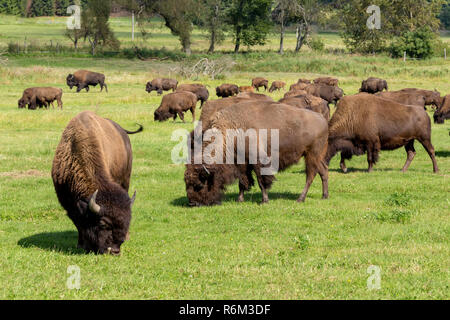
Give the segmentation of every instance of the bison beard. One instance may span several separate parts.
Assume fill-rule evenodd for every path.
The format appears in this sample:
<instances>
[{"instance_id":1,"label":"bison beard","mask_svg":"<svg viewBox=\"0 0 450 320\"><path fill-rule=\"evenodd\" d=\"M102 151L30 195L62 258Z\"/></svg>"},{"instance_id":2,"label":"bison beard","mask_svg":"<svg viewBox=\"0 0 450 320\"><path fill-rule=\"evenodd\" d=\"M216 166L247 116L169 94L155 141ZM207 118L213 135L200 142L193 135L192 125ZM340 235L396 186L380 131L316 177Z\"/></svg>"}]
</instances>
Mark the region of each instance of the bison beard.
<instances>
[{"instance_id":1,"label":"bison beard","mask_svg":"<svg viewBox=\"0 0 450 320\"><path fill-rule=\"evenodd\" d=\"M120 245L126 240L131 218L131 208L136 195L131 200L128 194L132 163L132 155L131 144L127 134L134 134L143 130L142 126L135 132L126 131L113 121L99 117L92 112L86 111L81 113L71 120L64 131L54 157L52 169L52 177L56 193L59 201L78 230L78 246L88 252L120 254Z\"/></svg>"},{"instance_id":2,"label":"bison beard","mask_svg":"<svg viewBox=\"0 0 450 320\"><path fill-rule=\"evenodd\" d=\"M377 161L380 150L393 150L404 146L407 153L407 159L402 171L406 173L416 153L414 147L414 140L418 140L428 152L433 164L433 171L438 173L438 167L436 162L434 148L431 142L431 122L426 112L421 107L403 105L396 102L365 93L352 96L347 96L340 101L329 125L329 145L326 159L328 163L337 152L341 151L341 168L346 173L345 159L349 159L354 155L361 155L367 152L368 168L369 173L373 170L373 166Z\"/></svg>"},{"instance_id":3,"label":"bison beard","mask_svg":"<svg viewBox=\"0 0 450 320\"><path fill-rule=\"evenodd\" d=\"M252 129L259 133L259 129L279 130L280 146L279 155L279 169L283 170L296 163L304 156L306 165L306 185L298 201L302 203L305 199L310 186L317 173L321 176L323 187L323 199L328 198L328 168L324 159L326 153L328 132L327 121L320 115L311 111L277 103L250 101L236 104L221 110L213 115L208 126L203 128L204 131L211 129L219 130L225 138L228 129L240 129L244 131ZM265 203L269 200L267 192L276 178L272 175L263 175L261 171L264 167L259 160L254 164L250 164L249 157L248 140L247 138L245 164L187 164L184 177L189 206L215 205L220 203L225 187L237 179L239 180L239 202L244 201L244 192L249 190L254 184L252 172L256 174L258 184L262 192L262 202ZM223 157L224 163L226 158L225 151L228 147L237 160L237 149L227 145L224 138L224 152ZM271 141L268 141L266 152L270 155ZM209 145L208 141L202 141L203 149ZM191 145L191 155L193 160L195 156Z\"/></svg>"}]
</instances>

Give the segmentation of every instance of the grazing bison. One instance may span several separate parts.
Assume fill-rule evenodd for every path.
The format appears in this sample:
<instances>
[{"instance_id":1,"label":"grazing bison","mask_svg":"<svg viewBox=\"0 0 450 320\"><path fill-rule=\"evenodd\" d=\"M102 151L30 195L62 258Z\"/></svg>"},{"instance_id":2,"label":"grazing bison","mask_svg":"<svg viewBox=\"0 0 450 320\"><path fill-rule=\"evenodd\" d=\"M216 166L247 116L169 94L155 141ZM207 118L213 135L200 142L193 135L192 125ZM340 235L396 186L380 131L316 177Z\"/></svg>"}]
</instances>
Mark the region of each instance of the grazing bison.
<instances>
[{"instance_id":1,"label":"grazing bison","mask_svg":"<svg viewBox=\"0 0 450 320\"><path fill-rule=\"evenodd\" d=\"M427 105L433 105L437 107L440 105L442 100L439 92L430 91L426 90L412 89L406 89L398 91L382 92L376 94L377 96L397 102L402 104L411 105L422 106L425 110Z\"/></svg>"},{"instance_id":2,"label":"grazing bison","mask_svg":"<svg viewBox=\"0 0 450 320\"><path fill-rule=\"evenodd\" d=\"M142 125L136 132L126 131L113 121L102 118L90 111L84 111L71 120L63 133L53 161L52 172L52 177L56 193L59 201L78 230L78 246L88 252L119 254L121 245L127 238L131 217L131 208L135 199L136 193L131 199L128 194L132 164L132 149L128 134L133 134L143 131Z\"/></svg>"},{"instance_id":3,"label":"grazing bison","mask_svg":"<svg viewBox=\"0 0 450 320\"><path fill-rule=\"evenodd\" d=\"M297 83L299 84L302 83L307 84L311 84L311 80L305 79L298 79Z\"/></svg>"},{"instance_id":4,"label":"grazing bison","mask_svg":"<svg viewBox=\"0 0 450 320\"><path fill-rule=\"evenodd\" d=\"M197 97L197 101L201 101L201 106L199 107L202 107L205 102L209 99L209 92L205 86L201 84L182 84L177 87L176 92L181 92L186 91L194 93Z\"/></svg>"},{"instance_id":5,"label":"grazing bison","mask_svg":"<svg viewBox=\"0 0 450 320\"><path fill-rule=\"evenodd\" d=\"M304 90L291 90L293 91L288 91L284 96L284 98L287 98L296 96L307 95L308 93Z\"/></svg>"},{"instance_id":6,"label":"grazing bison","mask_svg":"<svg viewBox=\"0 0 450 320\"><path fill-rule=\"evenodd\" d=\"M361 155L367 152L369 172L373 171L373 165L377 162L380 150L393 150L404 146L407 153L407 160L402 170L404 172L408 169L416 153L414 147L414 140L418 140L424 147L432 160L434 172L438 172L434 149L431 143L431 122L426 112L421 107L404 105L396 102L365 93L352 96L347 96L340 101L329 125L329 145L327 155L328 162L337 152L341 151L341 168L346 173L345 159L351 159L352 155Z\"/></svg>"},{"instance_id":7,"label":"grazing bison","mask_svg":"<svg viewBox=\"0 0 450 320\"><path fill-rule=\"evenodd\" d=\"M280 90L285 88L286 84L285 82L281 81L273 81L269 90L270 94L271 93L277 90L280 91Z\"/></svg>"},{"instance_id":8,"label":"grazing bison","mask_svg":"<svg viewBox=\"0 0 450 320\"><path fill-rule=\"evenodd\" d=\"M437 124L442 124L444 123L446 119L450 119L450 95L448 95L444 97L440 106L435 112L434 115L434 122Z\"/></svg>"},{"instance_id":9,"label":"grazing bison","mask_svg":"<svg viewBox=\"0 0 450 320\"><path fill-rule=\"evenodd\" d=\"M374 94L380 92L384 90L388 91L388 86L387 81L382 79L371 77L363 81L360 89L359 92L365 92L370 94Z\"/></svg>"},{"instance_id":10,"label":"grazing bison","mask_svg":"<svg viewBox=\"0 0 450 320\"><path fill-rule=\"evenodd\" d=\"M306 109L322 114L327 121L329 120L330 116L330 110L327 101L315 96L304 94L306 95L301 95L284 98L278 101L281 103L294 106L298 108Z\"/></svg>"},{"instance_id":11,"label":"grazing bison","mask_svg":"<svg viewBox=\"0 0 450 320\"><path fill-rule=\"evenodd\" d=\"M249 92L242 92L244 93L240 93L235 97L242 98L257 100L269 102L273 102L273 99L270 97L266 95L257 93Z\"/></svg>"},{"instance_id":12,"label":"grazing bison","mask_svg":"<svg viewBox=\"0 0 450 320\"><path fill-rule=\"evenodd\" d=\"M330 77L321 77L314 80L314 84L321 84L331 86L338 86L338 79Z\"/></svg>"},{"instance_id":13,"label":"grazing bison","mask_svg":"<svg viewBox=\"0 0 450 320\"><path fill-rule=\"evenodd\" d=\"M22 98L18 102L18 108L25 108L27 104L29 109L34 110L38 107L41 108L43 107L48 108L50 104L54 107L53 103L56 99L59 109L63 109L62 96L63 92L61 88L45 87L37 87L24 90Z\"/></svg>"},{"instance_id":14,"label":"grazing bison","mask_svg":"<svg viewBox=\"0 0 450 320\"><path fill-rule=\"evenodd\" d=\"M265 91L269 90L268 89L268 85L269 81L266 79L261 77L257 77L257 78L252 79L252 87L256 89L258 92L260 87L264 87Z\"/></svg>"},{"instance_id":15,"label":"grazing bison","mask_svg":"<svg viewBox=\"0 0 450 320\"><path fill-rule=\"evenodd\" d=\"M306 161L306 185L298 200L300 202L304 201L310 186L317 173L321 175L323 188L323 199L328 198L328 169L324 158L326 154L328 131L326 120L320 115L311 111L277 103L248 101L230 106L216 113L208 126L202 130L212 129L222 134L224 138L223 150L229 150L236 160L238 151L244 151L227 144L227 131L241 130L239 137L247 141L245 149L245 161L241 164L217 164L206 155L202 160L202 164L187 164L184 177L189 205L196 206L220 204L222 194L226 186L238 179L240 192L238 202L244 201L244 192L249 190L255 183L251 172L255 172L262 194L262 202L265 203L269 200L267 192L275 179L273 175L264 175L262 170L269 169L258 160L254 162L249 160L250 147L255 147L254 143L249 147L249 138L244 138L244 132L254 131L260 140L260 129L268 131L279 130L279 152L272 155L279 158L279 170L283 170L296 163L304 156ZM268 137L267 146L259 145L270 157L273 140ZM218 156L225 163L227 151ZM205 139L202 143L204 149L210 145ZM199 154L195 154L191 149L191 158L197 158Z\"/></svg>"},{"instance_id":16,"label":"grazing bison","mask_svg":"<svg viewBox=\"0 0 450 320\"><path fill-rule=\"evenodd\" d=\"M152 91L156 91L160 96L163 92L163 91L167 91L172 90L173 93L176 90L178 85L178 81L174 79L160 78L156 78L158 79L154 79L146 84L146 92L151 93Z\"/></svg>"},{"instance_id":17,"label":"grazing bison","mask_svg":"<svg viewBox=\"0 0 450 320\"><path fill-rule=\"evenodd\" d=\"M104 87L107 93L109 91L105 82L105 75L100 73L93 72L85 70L79 70L73 74L69 74L66 80L67 84L70 88L77 87L77 93L84 89L88 92L89 90L89 86L97 86L99 83L102 91Z\"/></svg>"},{"instance_id":18,"label":"grazing bison","mask_svg":"<svg viewBox=\"0 0 450 320\"><path fill-rule=\"evenodd\" d=\"M336 104L343 96L344 95L343 90L336 86L325 85L321 84L312 84L314 85L309 85L305 90L308 94L316 96L321 98L325 100L329 103L334 103Z\"/></svg>"},{"instance_id":19,"label":"grazing bison","mask_svg":"<svg viewBox=\"0 0 450 320\"><path fill-rule=\"evenodd\" d=\"M184 112L190 110L192 114L193 122L195 121L195 110L197 102L197 97L194 93L187 91L182 91L168 94L163 97L161 103L159 107L154 113L154 120L162 122L172 117L175 122L178 115L182 121L185 122L184 117Z\"/></svg>"},{"instance_id":20,"label":"grazing bison","mask_svg":"<svg viewBox=\"0 0 450 320\"><path fill-rule=\"evenodd\" d=\"M301 83L297 83L292 85L291 84L289 91L295 91L304 90L311 84Z\"/></svg>"},{"instance_id":21,"label":"grazing bison","mask_svg":"<svg viewBox=\"0 0 450 320\"><path fill-rule=\"evenodd\" d=\"M222 85L217 87L216 90L216 95L219 97L225 98L233 96L238 94L239 93L239 89L237 85L231 84L222 84Z\"/></svg>"},{"instance_id":22,"label":"grazing bison","mask_svg":"<svg viewBox=\"0 0 450 320\"><path fill-rule=\"evenodd\" d=\"M240 85L239 90L240 93L245 92L254 92L254 88L251 86L241 86Z\"/></svg>"}]
</instances>

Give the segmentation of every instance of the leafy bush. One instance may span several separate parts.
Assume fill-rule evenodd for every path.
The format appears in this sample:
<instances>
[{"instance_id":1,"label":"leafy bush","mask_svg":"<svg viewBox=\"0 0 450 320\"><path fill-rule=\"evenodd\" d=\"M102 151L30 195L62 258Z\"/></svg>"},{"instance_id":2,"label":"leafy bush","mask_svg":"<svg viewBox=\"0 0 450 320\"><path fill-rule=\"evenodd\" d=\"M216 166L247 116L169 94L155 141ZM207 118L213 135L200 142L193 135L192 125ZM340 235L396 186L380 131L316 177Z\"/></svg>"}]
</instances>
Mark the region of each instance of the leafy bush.
<instances>
[{"instance_id":1,"label":"leafy bush","mask_svg":"<svg viewBox=\"0 0 450 320\"><path fill-rule=\"evenodd\" d=\"M394 40L390 46L390 51L391 55L395 58L402 57L405 51L408 57L415 58L425 59L430 58L433 54L433 45L436 40L436 34L427 28L425 27L416 30L416 31L407 32L402 35Z\"/></svg>"},{"instance_id":2,"label":"leafy bush","mask_svg":"<svg viewBox=\"0 0 450 320\"><path fill-rule=\"evenodd\" d=\"M318 37L313 37L308 41L307 45L314 51L318 51L320 52L324 51L325 45L322 39Z\"/></svg>"}]
</instances>

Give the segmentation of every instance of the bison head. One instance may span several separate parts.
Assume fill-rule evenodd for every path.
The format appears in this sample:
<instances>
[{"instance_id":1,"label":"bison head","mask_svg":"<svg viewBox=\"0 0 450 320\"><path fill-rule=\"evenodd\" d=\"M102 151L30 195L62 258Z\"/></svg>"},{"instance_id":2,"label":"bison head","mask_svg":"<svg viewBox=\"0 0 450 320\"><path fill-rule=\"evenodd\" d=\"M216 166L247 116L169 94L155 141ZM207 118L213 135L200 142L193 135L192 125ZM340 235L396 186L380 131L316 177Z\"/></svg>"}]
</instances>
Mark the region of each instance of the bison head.
<instances>
[{"instance_id":1,"label":"bison head","mask_svg":"<svg viewBox=\"0 0 450 320\"><path fill-rule=\"evenodd\" d=\"M441 97L441 103L439 107L435 112L433 118L434 116L434 122L437 124L443 124L445 121L445 119L450 119L450 95L446 95L443 99Z\"/></svg>"},{"instance_id":2,"label":"bison head","mask_svg":"<svg viewBox=\"0 0 450 320\"><path fill-rule=\"evenodd\" d=\"M127 193L122 190L114 191L101 191L97 190L90 198L88 202L80 200L77 204L80 215L84 218L77 227L79 231L79 239L78 246L89 252L93 252L101 254L108 253L116 255L120 254L120 245L127 239L129 226L131 218L131 209L137 193L130 199Z\"/></svg>"},{"instance_id":3,"label":"bison head","mask_svg":"<svg viewBox=\"0 0 450 320\"><path fill-rule=\"evenodd\" d=\"M207 165L187 164L184 177L187 195L189 202L189 206L207 206L216 205L221 203L221 197L225 184L224 179L222 179L223 173L219 167L221 165Z\"/></svg>"},{"instance_id":4,"label":"bison head","mask_svg":"<svg viewBox=\"0 0 450 320\"><path fill-rule=\"evenodd\" d=\"M26 106L27 102L24 98L20 98L22 99L18 100L18 107L19 109L27 107Z\"/></svg>"},{"instance_id":5,"label":"bison head","mask_svg":"<svg viewBox=\"0 0 450 320\"><path fill-rule=\"evenodd\" d=\"M69 74L66 79L67 84L70 88L71 89L76 86L77 86L77 83L74 75L73 74Z\"/></svg>"},{"instance_id":6,"label":"bison head","mask_svg":"<svg viewBox=\"0 0 450 320\"><path fill-rule=\"evenodd\" d=\"M160 108L158 108L154 113L154 121L158 121L162 122L165 121L170 118L174 116L173 114L168 111L164 110L163 110Z\"/></svg>"},{"instance_id":7,"label":"bison head","mask_svg":"<svg viewBox=\"0 0 450 320\"><path fill-rule=\"evenodd\" d=\"M427 105L435 105L433 106L438 107L441 105L442 101L442 99L439 92L435 90L430 94L425 97L425 101Z\"/></svg>"},{"instance_id":8,"label":"bison head","mask_svg":"<svg viewBox=\"0 0 450 320\"><path fill-rule=\"evenodd\" d=\"M146 87L146 92L150 93L155 90L156 90L155 86L154 88L151 82L147 82Z\"/></svg>"}]
</instances>

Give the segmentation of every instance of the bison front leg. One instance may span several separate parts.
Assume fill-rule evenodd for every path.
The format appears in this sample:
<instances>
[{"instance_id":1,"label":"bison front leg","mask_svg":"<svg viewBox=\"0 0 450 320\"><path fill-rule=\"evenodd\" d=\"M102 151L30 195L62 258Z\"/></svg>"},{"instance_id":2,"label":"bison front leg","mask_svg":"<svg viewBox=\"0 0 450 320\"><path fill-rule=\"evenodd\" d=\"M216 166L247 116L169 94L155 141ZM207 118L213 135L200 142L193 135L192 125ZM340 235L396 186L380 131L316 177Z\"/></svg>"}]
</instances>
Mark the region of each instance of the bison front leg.
<instances>
[{"instance_id":1,"label":"bison front leg","mask_svg":"<svg viewBox=\"0 0 450 320\"><path fill-rule=\"evenodd\" d=\"M178 115L183 122L184 124L185 122L184 116L183 112L178 112Z\"/></svg>"},{"instance_id":2,"label":"bison front leg","mask_svg":"<svg viewBox=\"0 0 450 320\"><path fill-rule=\"evenodd\" d=\"M414 146L414 140L410 140L405 146L405 149L407 153L407 159L402 169L402 172L406 172L408 169L416 154L416 152Z\"/></svg>"},{"instance_id":3,"label":"bison front leg","mask_svg":"<svg viewBox=\"0 0 450 320\"><path fill-rule=\"evenodd\" d=\"M349 172L348 171L347 167L346 167L344 155L343 156L341 152L341 157L340 166L341 170L345 173Z\"/></svg>"},{"instance_id":4,"label":"bison front leg","mask_svg":"<svg viewBox=\"0 0 450 320\"><path fill-rule=\"evenodd\" d=\"M192 123L194 123L196 119L195 118L195 105L190 109L192 116Z\"/></svg>"}]
</instances>

